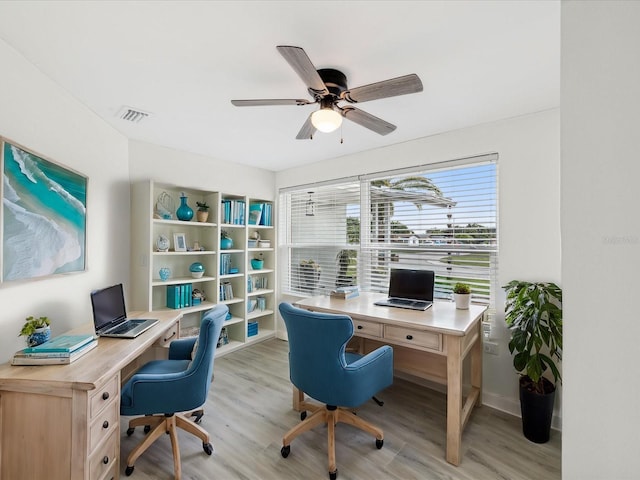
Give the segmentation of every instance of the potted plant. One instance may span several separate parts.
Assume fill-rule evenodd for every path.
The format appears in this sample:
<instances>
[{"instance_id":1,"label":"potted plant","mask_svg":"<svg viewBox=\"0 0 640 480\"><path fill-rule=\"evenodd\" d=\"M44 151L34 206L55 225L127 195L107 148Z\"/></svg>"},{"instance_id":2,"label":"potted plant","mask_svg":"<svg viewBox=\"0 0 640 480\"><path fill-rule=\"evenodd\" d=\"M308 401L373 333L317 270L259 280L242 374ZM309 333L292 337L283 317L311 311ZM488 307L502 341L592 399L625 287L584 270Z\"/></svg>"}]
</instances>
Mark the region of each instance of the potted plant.
<instances>
[{"instance_id":1,"label":"potted plant","mask_svg":"<svg viewBox=\"0 0 640 480\"><path fill-rule=\"evenodd\" d=\"M201 202L197 201L196 203L197 207L196 217L198 222L203 222L203 223L207 221L209 213L208 209L211 207L207 205L206 200L205 202Z\"/></svg>"},{"instance_id":2,"label":"potted plant","mask_svg":"<svg viewBox=\"0 0 640 480\"><path fill-rule=\"evenodd\" d=\"M233 240L228 232L228 231L223 229L222 231L221 229L221 235L220 248L223 249L231 249L233 246Z\"/></svg>"},{"instance_id":3,"label":"potted plant","mask_svg":"<svg viewBox=\"0 0 640 480\"><path fill-rule=\"evenodd\" d=\"M46 317L40 317L36 318L32 316L27 317L23 326L18 336L25 336L27 341L28 346L35 346L48 341L51 335L50 326L50 320Z\"/></svg>"},{"instance_id":4,"label":"potted plant","mask_svg":"<svg viewBox=\"0 0 640 480\"><path fill-rule=\"evenodd\" d=\"M262 269L264 265L264 261L262 257L262 254L260 254L252 259L251 260L251 265L252 269L257 270L258 270Z\"/></svg>"},{"instance_id":5,"label":"potted plant","mask_svg":"<svg viewBox=\"0 0 640 480\"><path fill-rule=\"evenodd\" d=\"M523 432L526 438L536 443L545 443L549 439L556 385L562 379L556 362L561 360L562 354L562 290L555 283L536 283L514 280L505 286L506 294L505 320L511 331L511 338L509 342L509 351L514 354L513 363L516 371L521 373L519 381ZM550 370L554 382L542 375Z\"/></svg>"},{"instance_id":6,"label":"potted plant","mask_svg":"<svg viewBox=\"0 0 640 480\"><path fill-rule=\"evenodd\" d=\"M471 294L471 289L469 284L458 282L453 286L454 298L455 304L457 309L469 309Z\"/></svg>"}]
</instances>

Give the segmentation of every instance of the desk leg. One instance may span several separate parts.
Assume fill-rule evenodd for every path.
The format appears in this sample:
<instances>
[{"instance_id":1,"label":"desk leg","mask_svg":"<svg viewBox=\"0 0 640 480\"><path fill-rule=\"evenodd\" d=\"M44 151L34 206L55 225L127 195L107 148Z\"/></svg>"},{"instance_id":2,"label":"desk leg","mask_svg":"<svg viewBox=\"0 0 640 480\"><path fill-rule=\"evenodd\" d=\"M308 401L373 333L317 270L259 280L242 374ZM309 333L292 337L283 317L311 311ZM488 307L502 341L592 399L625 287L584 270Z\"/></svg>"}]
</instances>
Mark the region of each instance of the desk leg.
<instances>
[{"instance_id":1,"label":"desk leg","mask_svg":"<svg viewBox=\"0 0 640 480\"><path fill-rule=\"evenodd\" d=\"M478 322L476 328L478 333L478 337L471 349L470 354L470 371L471 377L470 379L472 387L478 390L478 395L474 405L478 406L482 404L482 385L483 363L483 335L481 322Z\"/></svg>"},{"instance_id":2,"label":"desk leg","mask_svg":"<svg viewBox=\"0 0 640 480\"><path fill-rule=\"evenodd\" d=\"M458 467L460 462L461 454L462 418L462 375L463 371L462 364L462 350L461 345L462 337L446 335L447 358L447 424L446 461Z\"/></svg>"}]
</instances>

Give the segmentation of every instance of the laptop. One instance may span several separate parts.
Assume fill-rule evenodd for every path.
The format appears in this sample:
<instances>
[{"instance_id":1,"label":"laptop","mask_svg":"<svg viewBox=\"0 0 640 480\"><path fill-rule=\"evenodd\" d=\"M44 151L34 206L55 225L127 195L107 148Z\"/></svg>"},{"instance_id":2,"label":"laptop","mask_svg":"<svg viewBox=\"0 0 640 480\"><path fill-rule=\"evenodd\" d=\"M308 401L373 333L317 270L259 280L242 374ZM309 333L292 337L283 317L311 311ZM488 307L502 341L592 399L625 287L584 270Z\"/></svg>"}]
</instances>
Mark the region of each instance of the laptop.
<instances>
[{"instance_id":1,"label":"laptop","mask_svg":"<svg viewBox=\"0 0 640 480\"><path fill-rule=\"evenodd\" d=\"M374 305L418 310L426 310L432 306L434 291L434 287L435 275L434 271L425 270L403 269L392 269L390 273L390 280L388 298L384 300L376 301Z\"/></svg>"},{"instance_id":2,"label":"laptop","mask_svg":"<svg viewBox=\"0 0 640 480\"><path fill-rule=\"evenodd\" d=\"M126 316L126 311L122 284L115 285L91 292L91 298L95 329L95 333L100 337L134 338L158 323L158 319L128 319Z\"/></svg>"}]
</instances>

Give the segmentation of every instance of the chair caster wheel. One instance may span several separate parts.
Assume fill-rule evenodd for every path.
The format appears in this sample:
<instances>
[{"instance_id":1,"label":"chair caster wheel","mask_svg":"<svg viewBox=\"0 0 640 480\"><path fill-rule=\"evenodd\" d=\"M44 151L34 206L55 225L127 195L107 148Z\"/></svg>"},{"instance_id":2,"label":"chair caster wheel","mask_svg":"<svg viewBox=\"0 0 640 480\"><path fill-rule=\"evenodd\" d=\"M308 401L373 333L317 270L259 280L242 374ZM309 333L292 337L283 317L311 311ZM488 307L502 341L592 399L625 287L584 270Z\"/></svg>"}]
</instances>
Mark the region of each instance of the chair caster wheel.
<instances>
[{"instance_id":1,"label":"chair caster wheel","mask_svg":"<svg viewBox=\"0 0 640 480\"><path fill-rule=\"evenodd\" d=\"M377 449L381 449L384 443L384 440L382 440L376 439L376 445Z\"/></svg>"},{"instance_id":2,"label":"chair caster wheel","mask_svg":"<svg viewBox=\"0 0 640 480\"><path fill-rule=\"evenodd\" d=\"M300 417L301 421L305 420L307 416L307 412L305 411L304 411L300 413Z\"/></svg>"},{"instance_id":3,"label":"chair caster wheel","mask_svg":"<svg viewBox=\"0 0 640 480\"><path fill-rule=\"evenodd\" d=\"M330 480L336 480L337 476L337 469L333 472L329 472L329 476Z\"/></svg>"},{"instance_id":4,"label":"chair caster wheel","mask_svg":"<svg viewBox=\"0 0 640 480\"><path fill-rule=\"evenodd\" d=\"M134 466L127 466L125 471L125 475L128 476L130 476L132 474L134 470Z\"/></svg>"},{"instance_id":5,"label":"chair caster wheel","mask_svg":"<svg viewBox=\"0 0 640 480\"><path fill-rule=\"evenodd\" d=\"M199 424L200 424L201 420L203 416L203 414L199 414L201 415L196 415L194 419L193 420L194 423Z\"/></svg>"},{"instance_id":6,"label":"chair caster wheel","mask_svg":"<svg viewBox=\"0 0 640 480\"><path fill-rule=\"evenodd\" d=\"M134 432L135 430L136 429L131 427L129 428L128 428L126 432L127 436L131 436Z\"/></svg>"},{"instance_id":7,"label":"chair caster wheel","mask_svg":"<svg viewBox=\"0 0 640 480\"><path fill-rule=\"evenodd\" d=\"M286 446L283 446L281 449L281 454L283 458L287 458L289 456L290 452L290 445Z\"/></svg>"},{"instance_id":8,"label":"chair caster wheel","mask_svg":"<svg viewBox=\"0 0 640 480\"><path fill-rule=\"evenodd\" d=\"M150 425L145 425L144 428L144 432L145 434L149 433L149 432L151 429Z\"/></svg>"},{"instance_id":9,"label":"chair caster wheel","mask_svg":"<svg viewBox=\"0 0 640 480\"><path fill-rule=\"evenodd\" d=\"M211 455L213 451L213 447L211 443L204 443L203 441L203 448L204 452L208 455Z\"/></svg>"}]
</instances>

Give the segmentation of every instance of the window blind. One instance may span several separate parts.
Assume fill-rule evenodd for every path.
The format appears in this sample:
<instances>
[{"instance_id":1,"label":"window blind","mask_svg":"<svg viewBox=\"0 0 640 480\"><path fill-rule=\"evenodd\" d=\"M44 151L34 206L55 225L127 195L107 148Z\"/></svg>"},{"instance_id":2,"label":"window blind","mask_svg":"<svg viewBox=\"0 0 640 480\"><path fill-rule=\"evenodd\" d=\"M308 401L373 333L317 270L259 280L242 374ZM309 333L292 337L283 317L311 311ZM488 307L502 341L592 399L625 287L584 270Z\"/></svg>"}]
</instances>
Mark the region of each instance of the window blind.
<instances>
[{"instance_id":1,"label":"window blind","mask_svg":"<svg viewBox=\"0 0 640 480\"><path fill-rule=\"evenodd\" d=\"M310 295L327 293L338 286L357 284L364 291L387 292L390 268L413 268L434 270L436 274L435 298L450 298L454 283L463 282L471 285L474 301L489 304L495 284L497 265L497 155L488 155L471 159L369 175L339 183L289 190L280 194L281 222L280 228L283 292Z\"/></svg>"}]
</instances>

